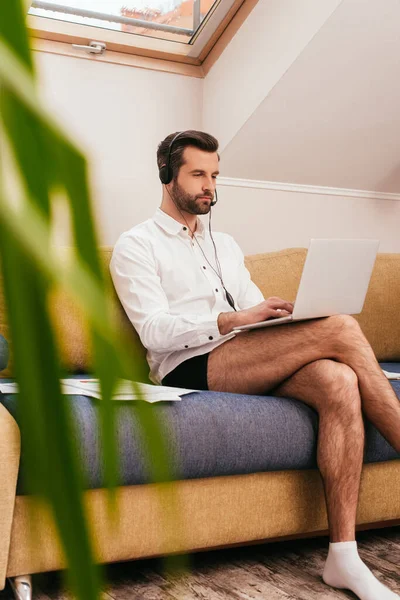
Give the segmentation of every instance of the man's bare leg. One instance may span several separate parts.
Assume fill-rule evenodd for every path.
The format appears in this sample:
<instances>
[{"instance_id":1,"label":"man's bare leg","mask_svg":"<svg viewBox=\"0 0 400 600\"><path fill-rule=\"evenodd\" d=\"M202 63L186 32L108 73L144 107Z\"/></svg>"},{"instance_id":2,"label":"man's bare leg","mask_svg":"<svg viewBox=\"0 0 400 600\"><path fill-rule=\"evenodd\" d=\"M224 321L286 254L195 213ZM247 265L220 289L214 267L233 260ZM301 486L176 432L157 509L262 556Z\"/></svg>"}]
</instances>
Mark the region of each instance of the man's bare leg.
<instances>
[{"instance_id":1,"label":"man's bare leg","mask_svg":"<svg viewBox=\"0 0 400 600\"><path fill-rule=\"evenodd\" d=\"M356 408L357 403L354 399L354 381L356 376L349 373L354 368L362 398L368 417L395 448L399 449L398 433L400 422L400 408L398 400L381 370L369 345L354 319L342 315L312 322L293 324L284 327L286 334L275 335L282 326L248 334L238 343L241 335L216 349L209 355L208 388L245 393L266 393L271 390L276 394L295 397L317 408L320 414L320 427L318 450L318 463L323 474L329 520L332 539L349 541L331 542L323 576L325 582L331 586L350 589L362 600L392 600L400 598L379 582L359 557L353 532L360 477L357 473L360 464L353 460L352 451L346 455L343 449L349 441L347 428L341 423L333 436L335 444L330 444L328 422L321 417L328 409L323 407L323 400L317 400L313 392L322 386L327 404L331 404L333 396L332 365L336 362L339 369L351 365L347 372L336 373L342 385L348 388L350 409L341 400L341 409L349 416ZM390 423L385 410L387 406L394 423ZM349 468L353 475L346 482ZM359 408L356 421L362 417ZM332 456L338 456L340 460L331 460ZM265 332L272 335L253 335ZM328 357L334 360L320 360ZM338 395L343 399L343 391ZM317 382L315 376L318 371Z\"/></svg>"},{"instance_id":2,"label":"man's bare leg","mask_svg":"<svg viewBox=\"0 0 400 600\"><path fill-rule=\"evenodd\" d=\"M357 377L352 369L341 363L323 359L308 364L271 392L275 395L290 397L303 401L317 410L319 414L319 425L317 458L324 485L331 541L323 575L324 582L334 587L350 589L363 600L387 600L400 598L379 582L359 557L355 540L355 523L363 455L364 439L364 426Z\"/></svg>"},{"instance_id":3,"label":"man's bare leg","mask_svg":"<svg viewBox=\"0 0 400 600\"><path fill-rule=\"evenodd\" d=\"M323 359L310 363L302 368L277 388L271 391L273 395L298 399L314 408L319 414L317 461L324 485L331 542L353 541L355 537L355 526L364 447L364 425L357 377L352 369L343 364Z\"/></svg>"},{"instance_id":4,"label":"man's bare leg","mask_svg":"<svg viewBox=\"0 0 400 600\"><path fill-rule=\"evenodd\" d=\"M368 342L354 318L346 315L338 315L327 318L277 326L239 334L234 338L219 346L210 353L208 364L208 385L211 390L224 391L248 394L266 394L307 364L322 359L331 359L351 367L358 377L363 412L395 449L400 453L400 404L389 382L383 373Z\"/></svg>"}]
</instances>

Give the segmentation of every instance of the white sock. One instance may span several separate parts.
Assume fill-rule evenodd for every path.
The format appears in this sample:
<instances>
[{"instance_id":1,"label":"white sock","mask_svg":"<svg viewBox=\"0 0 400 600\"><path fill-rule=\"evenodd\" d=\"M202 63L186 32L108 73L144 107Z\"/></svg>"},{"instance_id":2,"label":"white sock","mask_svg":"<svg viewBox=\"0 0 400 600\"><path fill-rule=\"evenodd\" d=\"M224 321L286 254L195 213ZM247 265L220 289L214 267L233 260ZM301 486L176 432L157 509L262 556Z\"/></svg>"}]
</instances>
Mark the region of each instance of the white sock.
<instances>
[{"instance_id":1,"label":"white sock","mask_svg":"<svg viewBox=\"0 0 400 600\"><path fill-rule=\"evenodd\" d=\"M328 555L323 574L323 579L326 584L333 587L350 590L357 595L360 600L400 600L400 596L393 592L379 581L373 574L361 559L358 553L356 541L345 542L330 543Z\"/></svg>"}]
</instances>

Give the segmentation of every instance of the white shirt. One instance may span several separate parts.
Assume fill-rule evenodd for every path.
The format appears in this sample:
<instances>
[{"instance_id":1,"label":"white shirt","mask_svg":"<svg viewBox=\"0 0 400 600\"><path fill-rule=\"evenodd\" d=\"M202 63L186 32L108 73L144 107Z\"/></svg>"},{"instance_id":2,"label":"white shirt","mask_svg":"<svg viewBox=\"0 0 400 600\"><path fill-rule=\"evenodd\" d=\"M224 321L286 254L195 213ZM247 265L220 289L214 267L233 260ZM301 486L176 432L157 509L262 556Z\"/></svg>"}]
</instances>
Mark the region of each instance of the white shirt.
<instances>
[{"instance_id":1,"label":"white shirt","mask_svg":"<svg viewBox=\"0 0 400 600\"><path fill-rule=\"evenodd\" d=\"M158 208L153 217L122 234L115 245L110 265L110 269L115 288L128 317L139 335L142 343L147 350L147 358L150 368L150 379L155 383L160 383L164 377L182 362L192 357L209 352L236 334L220 335L217 323L218 315L222 312L234 311L227 301L219 278L206 261L196 241L191 239L189 229ZM223 233L213 232L225 287L233 297L237 310L248 308L264 300L262 293L251 280L240 248L231 236ZM212 266L218 272L215 260L214 248L208 231L198 217L195 236Z\"/></svg>"}]
</instances>

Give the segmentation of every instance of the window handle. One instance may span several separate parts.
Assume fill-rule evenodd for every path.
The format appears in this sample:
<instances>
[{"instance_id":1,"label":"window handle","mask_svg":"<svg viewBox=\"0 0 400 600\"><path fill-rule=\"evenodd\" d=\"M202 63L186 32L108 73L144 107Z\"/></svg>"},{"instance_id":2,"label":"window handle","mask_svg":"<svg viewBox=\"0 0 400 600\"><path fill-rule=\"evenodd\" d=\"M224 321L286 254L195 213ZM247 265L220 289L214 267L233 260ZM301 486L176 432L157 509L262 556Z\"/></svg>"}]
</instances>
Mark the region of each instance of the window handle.
<instances>
[{"instance_id":1,"label":"window handle","mask_svg":"<svg viewBox=\"0 0 400 600\"><path fill-rule=\"evenodd\" d=\"M102 42L91 41L88 45L84 45L72 44L72 47L78 49L83 49L85 52L93 54L103 54L106 49L106 44Z\"/></svg>"}]
</instances>

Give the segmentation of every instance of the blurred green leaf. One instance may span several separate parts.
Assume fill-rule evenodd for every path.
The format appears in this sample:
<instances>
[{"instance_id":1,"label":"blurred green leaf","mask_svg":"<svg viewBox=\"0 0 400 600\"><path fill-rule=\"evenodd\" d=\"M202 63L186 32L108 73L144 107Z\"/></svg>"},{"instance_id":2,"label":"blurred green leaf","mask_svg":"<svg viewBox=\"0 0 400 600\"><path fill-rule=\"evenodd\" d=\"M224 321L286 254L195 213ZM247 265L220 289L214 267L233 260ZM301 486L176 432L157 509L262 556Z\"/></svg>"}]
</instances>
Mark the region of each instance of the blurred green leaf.
<instances>
[{"instance_id":1,"label":"blurred green leaf","mask_svg":"<svg viewBox=\"0 0 400 600\"><path fill-rule=\"evenodd\" d=\"M23 4L18 0L0 3L0 139L5 143L16 166L16 185L22 191L17 202L3 189L1 175L5 175L4 159L0 163L0 250L6 300L20 394L23 441L27 448L25 474L30 490L46 499L52 507L69 567L70 584L77 597L83 600L98 598L100 581L98 569L93 567L93 558L81 495L84 484L77 457L67 399L61 394L59 381L61 370L57 346L47 310L48 295L55 285L67 291L80 305L91 328L95 373L101 382L102 396L100 408L106 482L111 491L118 483L118 457L115 439L115 406L111 398L118 376L138 381L147 380L147 366L115 327L109 283L103 274L99 259L88 186L86 161L80 151L42 107L35 85L34 71L24 19ZM148 449L153 481L168 481L173 479L164 431L155 407L142 402L131 403L131 411L142 428L144 442ZM51 248L52 198L55 190L64 194L69 204L75 247L67 264L60 258L56 248ZM178 519L176 499L172 488L170 502L174 518Z\"/></svg>"}]
</instances>

